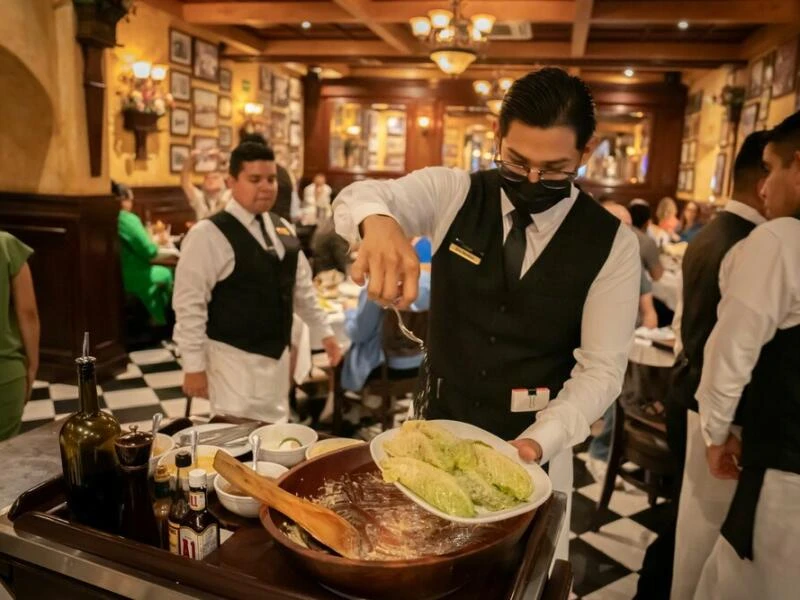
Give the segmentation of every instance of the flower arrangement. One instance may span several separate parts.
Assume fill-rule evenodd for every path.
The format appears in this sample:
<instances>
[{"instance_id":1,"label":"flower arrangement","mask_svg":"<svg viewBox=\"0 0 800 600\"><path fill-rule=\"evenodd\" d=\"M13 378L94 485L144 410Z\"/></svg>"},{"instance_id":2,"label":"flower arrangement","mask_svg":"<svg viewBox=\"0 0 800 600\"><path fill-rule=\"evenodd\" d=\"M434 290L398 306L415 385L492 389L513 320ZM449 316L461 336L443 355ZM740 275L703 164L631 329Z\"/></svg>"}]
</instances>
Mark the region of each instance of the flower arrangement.
<instances>
[{"instance_id":1,"label":"flower arrangement","mask_svg":"<svg viewBox=\"0 0 800 600\"><path fill-rule=\"evenodd\" d=\"M119 90L117 95L121 96L122 111L134 111L142 113L149 113L161 116L165 114L166 110L174 107L174 99L170 93L165 93L161 84L163 78L155 79L150 75L145 78L137 78L132 71L122 75L119 79L129 87L126 91Z\"/></svg>"}]
</instances>

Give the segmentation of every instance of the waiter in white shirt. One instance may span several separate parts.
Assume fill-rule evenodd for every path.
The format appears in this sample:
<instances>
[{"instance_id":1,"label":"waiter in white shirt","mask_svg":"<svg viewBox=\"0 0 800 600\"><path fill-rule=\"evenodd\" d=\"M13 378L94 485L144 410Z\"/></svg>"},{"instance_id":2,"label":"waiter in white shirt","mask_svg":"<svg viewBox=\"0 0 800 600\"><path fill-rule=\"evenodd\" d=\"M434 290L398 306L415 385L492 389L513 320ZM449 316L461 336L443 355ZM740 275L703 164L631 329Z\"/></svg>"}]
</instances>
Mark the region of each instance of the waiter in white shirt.
<instances>
[{"instance_id":1,"label":"waiter in white shirt","mask_svg":"<svg viewBox=\"0 0 800 600\"><path fill-rule=\"evenodd\" d=\"M768 174L762 190L768 223L760 226L730 253L731 266L723 265L722 295L718 321L706 345L703 372L697 396L709 470L718 479L738 480L736 491L715 546L702 571L694 599L754 599L785 600L797 598L800 590L800 111L784 121L771 132L763 155ZM730 431L736 414L742 425L742 441Z\"/></svg>"},{"instance_id":2,"label":"waiter in white shirt","mask_svg":"<svg viewBox=\"0 0 800 600\"><path fill-rule=\"evenodd\" d=\"M224 413L273 422L288 420L289 365L293 310L311 327L321 330L325 350L334 366L341 360L341 350L318 305L311 277L311 269L289 224L271 212L277 193L276 166L273 151L264 145L246 141L231 153L229 179L232 197L223 211L196 224L186 236L177 268L173 304L176 316L175 339L181 351L184 373L183 391L189 396L209 398L213 413Z\"/></svg>"},{"instance_id":3,"label":"waiter in white shirt","mask_svg":"<svg viewBox=\"0 0 800 600\"><path fill-rule=\"evenodd\" d=\"M673 324L677 337L676 349L679 353L667 405L667 430L670 449L676 456L678 467L677 476L681 478L674 507L677 512L677 521L671 534L665 526L648 551L645 564L655 568L642 569L639 586L651 585L653 590L670 588L668 581L647 581L655 572L672 573L671 596L673 600L690 599L696 588L703 567L715 543L735 489L735 482L719 480L711 476L708 469L695 396L701 379L704 349L717 320L717 310L721 297L720 283L723 261L735 245L748 236L755 227L765 222L763 200L761 192L766 174L763 164L763 154L767 133L761 131L750 134L744 141L733 166L733 196L714 220L705 226L689 244L682 263L683 288ZM664 569L674 555L674 569Z\"/></svg>"},{"instance_id":4,"label":"waiter in white shirt","mask_svg":"<svg viewBox=\"0 0 800 600\"><path fill-rule=\"evenodd\" d=\"M409 239L414 236L431 236L433 249L429 355L435 384L426 417L464 420L512 441L525 461L551 462L549 472L556 489L570 493L572 478L571 447L589 436L591 423L599 419L620 391L637 314L640 277L639 247L634 234L572 183L580 166L591 153L596 122L593 99L584 82L560 69L547 67L517 80L505 96L496 131L498 169L470 174L445 168L428 168L393 181L360 181L342 191L333 206L337 232L352 241L364 236L351 275L359 284L367 277L370 298L405 308L417 295L419 264ZM557 554L566 558L568 527L564 527Z\"/></svg>"}]
</instances>

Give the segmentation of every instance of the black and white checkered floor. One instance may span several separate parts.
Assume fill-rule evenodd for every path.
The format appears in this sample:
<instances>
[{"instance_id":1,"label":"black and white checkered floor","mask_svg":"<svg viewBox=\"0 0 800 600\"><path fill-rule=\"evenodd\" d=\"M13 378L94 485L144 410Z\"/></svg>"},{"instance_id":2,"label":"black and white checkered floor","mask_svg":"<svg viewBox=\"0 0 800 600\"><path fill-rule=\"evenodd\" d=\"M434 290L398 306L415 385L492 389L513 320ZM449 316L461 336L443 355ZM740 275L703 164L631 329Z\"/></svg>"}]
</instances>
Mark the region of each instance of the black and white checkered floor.
<instances>
[{"instance_id":1,"label":"black and white checkered floor","mask_svg":"<svg viewBox=\"0 0 800 600\"><path fill-rule=\"evenodd\" d=\"M575 478L571 524L570 558L575 573L574 592L571 598L583 598L587 600L626 600L634 596L645 550L655 538L667 514L667 504L660 504L650 509L645 494L615 490L608 509L602 516L603 525L596 534L590 531L600 488L586 468L586 453L578 453L574 459ZM161 410L166 419L184 416L186 400L181 390L182 374L179 364L168 350L159 348L130 353L130 362L125 373L99 387L101 407L109 409L121 423L149 425L154 412ZM27 431L55 419L63 418L77 409L77 386L36 382L31 400L24 410L22 432ZM192 400L192 415L208 417L209 406L206 400Z\"/></svg>"}]
</instances>

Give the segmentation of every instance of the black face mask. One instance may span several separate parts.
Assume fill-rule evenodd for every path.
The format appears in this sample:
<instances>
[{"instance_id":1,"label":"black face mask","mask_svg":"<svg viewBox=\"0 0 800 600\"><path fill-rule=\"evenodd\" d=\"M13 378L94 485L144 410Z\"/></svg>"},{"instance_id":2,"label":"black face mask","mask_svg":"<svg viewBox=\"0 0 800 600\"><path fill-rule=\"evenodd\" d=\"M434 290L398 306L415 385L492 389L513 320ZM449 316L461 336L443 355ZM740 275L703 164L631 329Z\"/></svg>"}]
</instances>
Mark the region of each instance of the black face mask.
<instances>
[{"instance_id":1,"label":"black face mask","mask_svg":"<svg viewBox=\"0 0 800 600\"><path fill-rule=\"evenodd\" d=\"M501 185L515 209L524 212L531 214L541 213L551 208L556 204L570 195L571 189L571 183L567 181L560 183L558 189L552 189L544 186L540 181L533 183L528 180L516 182L503 178Z\"/></svg>"}]
</instances>

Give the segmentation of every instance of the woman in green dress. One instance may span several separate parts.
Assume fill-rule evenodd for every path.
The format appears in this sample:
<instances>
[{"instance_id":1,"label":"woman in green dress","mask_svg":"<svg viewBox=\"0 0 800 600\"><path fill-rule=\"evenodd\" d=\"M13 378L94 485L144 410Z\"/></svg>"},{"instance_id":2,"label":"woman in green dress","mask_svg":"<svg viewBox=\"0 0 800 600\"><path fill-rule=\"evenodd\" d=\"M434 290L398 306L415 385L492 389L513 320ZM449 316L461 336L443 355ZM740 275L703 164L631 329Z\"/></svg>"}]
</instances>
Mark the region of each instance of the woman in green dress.
<instances>
[{"instance_id":1,"label":"woman in green dress","mask_svg":"<svg viewBox=\"0 0 800 600\"><path fill-rule=\"evenodd\" d=\"M173 286L173 274L169 268L151 264L151 260L158 254L158 247L151 238L138 216L132 212L133 204L133 190L122 184L112 183L112 190L122 204L118 219L118 228L121 244L121 264L124 288L126 292L137 296L147 309L155 325L166 325L166 311L170 304Z\"/></svg>"},{"instance_id":2,"label":"woman in green dress","mask_svg":"<svg viewBox=\"0 0 800 600\"><path fill-rule=\"evenodd\" d=\"M40 326L31 272L27 262L33 250L9 233L0 230L0 440L4 440L16 434L19 430L25 405L29 398L39 363L39 340Z\"/></svg>"}]
</instances>

